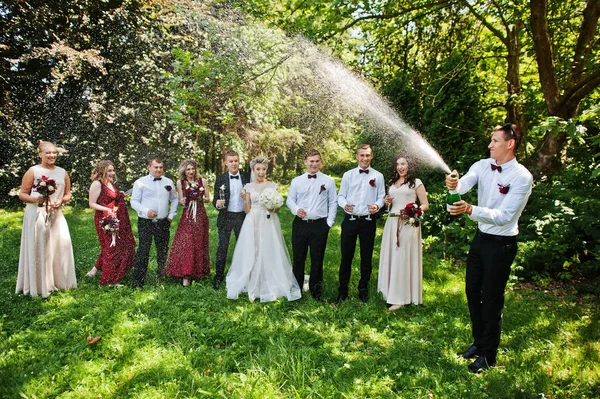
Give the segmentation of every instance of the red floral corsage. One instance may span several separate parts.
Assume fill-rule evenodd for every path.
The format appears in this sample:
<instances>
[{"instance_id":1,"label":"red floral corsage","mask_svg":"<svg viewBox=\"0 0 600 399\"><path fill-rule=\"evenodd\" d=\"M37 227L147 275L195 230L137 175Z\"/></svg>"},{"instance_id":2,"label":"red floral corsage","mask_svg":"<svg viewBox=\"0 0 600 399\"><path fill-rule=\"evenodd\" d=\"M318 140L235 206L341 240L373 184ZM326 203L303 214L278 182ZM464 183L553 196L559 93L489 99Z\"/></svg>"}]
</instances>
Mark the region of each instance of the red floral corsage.
<instances>
[{"instance_id":1,"label":"red floral corsage","mask_svg":"<svg viewBox=\"0 0 600 399\"><path fill-rule=\"evenodd\" d=\"M165 188L169 193L172 189L172 186L170 185L166 185Z\"/></svg>"},{"instance_id":2,"label":"red floral corsage","mask_svg":"<svg viewBox=\"0 0 600 399\"><path fill-rule=\"evenodd\" d=\"M504 185L498 184L500 194L507 194L509 191L510 185Z\"/></svg>"},{"instance_id":3,"label":"red floral corsage","mask_svg":"<svg viewBox=\"0 0 600 399\"><path fill-rule=\"evenodd\" d=\"M375 184L375 178L374 178L370 180L369 179L369 184L373 187L377 186Z\"/></svg>"},{"instance_id":4,"label":"red floral corsage","mask_svg":"<svg viewBox=\"0 0 600 399\"><path fill-rule=\"evenodd\" d=\"M319 194L323 192L324 191L326 191L326 188L324 184L320 186L320 192Z\"/></svg>"}]
</instances>

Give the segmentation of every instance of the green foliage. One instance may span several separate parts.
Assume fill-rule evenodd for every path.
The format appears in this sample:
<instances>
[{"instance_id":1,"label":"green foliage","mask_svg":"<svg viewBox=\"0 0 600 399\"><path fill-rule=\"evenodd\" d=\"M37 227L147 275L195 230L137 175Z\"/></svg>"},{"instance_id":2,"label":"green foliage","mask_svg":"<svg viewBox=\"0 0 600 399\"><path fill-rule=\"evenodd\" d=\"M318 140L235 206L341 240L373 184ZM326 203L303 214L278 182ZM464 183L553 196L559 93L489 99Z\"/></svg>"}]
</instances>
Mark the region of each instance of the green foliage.
<instances>
[{"instance_id":1,"label":"green foliage","mask_svg":"<svg viewBox=\"0 0 600 399\"><path fill-rule=\"evenodd\" d=\"M562 173L551 180L544 180L536 184L532 195L521 219L523 228L522 239L527 242L525 250L520 252L519 263L523 265L525 275L546 274L569 280L574 277L599 275L600 269L600 211L599 166L600 147L597 111L597 107L583 113L580 119L567 122L552 117L540 129L556 129L573 133L566 159L566 166Z\"/></svg>"},{"instance_id":2,"label":"green foliage","mask_svg":"<svg viewBox=\"0 0 600 399\"><path fill-rule=\"evenodd\" d=\"M482 126L483 116L480 110L479 97L481 86L476 77L473 64L461 54L454 54L443 62L436 71L431 83L428 87L423 108L423 130L428 140L452 168L466 169L486 151L484 146L488 144L487 134L484 134Z\"/></svg>"}]
</instances>

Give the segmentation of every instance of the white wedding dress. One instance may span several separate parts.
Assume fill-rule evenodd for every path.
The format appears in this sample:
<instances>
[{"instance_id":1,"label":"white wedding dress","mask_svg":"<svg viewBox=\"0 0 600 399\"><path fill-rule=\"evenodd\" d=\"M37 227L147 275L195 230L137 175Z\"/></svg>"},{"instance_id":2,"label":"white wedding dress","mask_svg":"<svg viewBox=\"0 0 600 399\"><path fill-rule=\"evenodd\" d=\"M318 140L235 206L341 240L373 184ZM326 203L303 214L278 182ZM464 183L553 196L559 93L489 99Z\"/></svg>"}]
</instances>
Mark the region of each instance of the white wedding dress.
<instances>
[{"instance_id":1,"label":"white wedding dress","mask_svg":"<svg viewBox=\"0 0 600 399\"><path fill-rule=\"evenodd\" d=\"M262 184L250 183L245 187L251 196L251 208L244 221L235 249L231 266L226 278L227 295L228 299L238 299L240 293L247 292L251 303L258 297L262 303L272 301L285 296L289 301L300 299L302 293L293 274L289 255L283 237L278 216L274 213L267 217L268 213L264 206L259 203L260 194L267 188L276 188L275 183L267 182Z\"/></svg>"}]
</instances>

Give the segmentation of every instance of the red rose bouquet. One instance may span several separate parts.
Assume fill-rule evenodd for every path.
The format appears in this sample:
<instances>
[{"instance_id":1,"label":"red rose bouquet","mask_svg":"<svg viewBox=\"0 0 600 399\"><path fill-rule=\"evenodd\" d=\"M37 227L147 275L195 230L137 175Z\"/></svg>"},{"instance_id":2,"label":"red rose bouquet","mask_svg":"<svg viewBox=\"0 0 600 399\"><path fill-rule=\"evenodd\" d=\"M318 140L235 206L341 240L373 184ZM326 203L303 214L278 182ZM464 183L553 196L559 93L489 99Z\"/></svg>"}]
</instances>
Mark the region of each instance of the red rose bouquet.
<instances>
[{"instance_id":1,"label":"red rose bouquet","mask_svg":"<svg viewBox=\"0 0 600 399\"><path fill-rule=\"evenodd\" d=\"M34 186L35 191L40 194L44 198L44 202L46 210L46 214L45 221L47 224L49 213L49 197L56 192L57 188L57 184L55 180L43 175L37 182Z\"/></svg>"},{"instance_id":2,"label":"red rose bouquet","mask_svg":"<svg viewBox=\"0 0 600 399\"><path fill-rule=\"evenodd\" d=\"M423 213L422 209L413 203L408 203L405 208L400 211L400 217L407 221L404 223L415 227L419 227L420 225Z\"/></svg>"}]
</instances>

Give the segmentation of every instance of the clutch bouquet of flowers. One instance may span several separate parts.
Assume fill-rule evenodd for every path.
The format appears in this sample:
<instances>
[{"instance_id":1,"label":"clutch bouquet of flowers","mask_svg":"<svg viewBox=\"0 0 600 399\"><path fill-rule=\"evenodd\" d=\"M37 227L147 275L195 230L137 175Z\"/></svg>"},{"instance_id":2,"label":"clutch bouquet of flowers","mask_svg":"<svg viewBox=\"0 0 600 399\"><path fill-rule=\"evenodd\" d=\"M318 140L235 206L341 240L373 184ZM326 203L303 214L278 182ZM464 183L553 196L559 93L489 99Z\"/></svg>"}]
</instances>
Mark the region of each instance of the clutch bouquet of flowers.
<instances>
[{"instance_id":1,"label":"clutch bouquet of flowers","mask_svg":"<svg viewBox=\"0 0 600 399\"><path fill-rule=\"evenodd\" d=\"M408 203L405 208L400 211L400 217L407 221L404 223L415 227L419 227L422 217L423 213L422 209L413 203Z\"/></svg>"},{"instance_id":2,"label":"clutch bouquet of flowers","mask_svg":"<svg viewBox=\"0 0 600 399\"><path fill-rule=\"evenodd\" d=\"M35 191L40 194L44 198L44 202L46 210L45 222L48 223L49 211L49 197L56 192L57 188L57 184L55 180L44 175L35 183L34 187Z\"/></svg>"},{"instance_id":3,"label":"clutch bouquet of flowers","mask_svg":"<svg viewBox=\"0 0 600 399\"><path fill-rule=\"evenodd\" d=\"M101 219L100 223L101 229L107 233L112 234L112 239L110 247L114 247L116 244L117 233L119 229L120 220L116 216L106 215Z\"/></svg>"},{"instance_id":4,"label":"clutch bouquet of flowers","mask_svg":"<svg viewBox=\"0 0 600 399\"><path fill-rule=\"evenodd\" d=\"M396 243L399 248L400 244L400 233L403 225L409 225L415 227L419 227L422 219L423 213L422 209L413 203L408 203L399 213L395 214L390 214L390 216L397 216L403 220L404 220L404 223L398 222L396 234Z\"/></svg>"},{"instance_id":5,"label":"clutch bouquet of flowers","mask_svg":"<svg viewBox=\"0 0 600 399\"><path fill-rule=\"evenodd\" d=\"M186 182L186 188L187 192L186 197L188 199L189 203L188 209L188 213L192 215L194 221L196 221L197 208L198 200L202 198L204 194L204 187L200 185L198 181L192 182Z\"/></svg>"},{"instance_id":6,"label":"clutch bouquet of flowers","mask_svg":"<svg viewBox=\"0 0 600 399\"><path fill-rule=\"evenodd\" d=\"M275 188L267 188L260 194L259 201L267 210L267 218L270 218L270 213L268 210L277 209L281 207L283 203L283 198Z\"/></svg>"}]
</instances>

